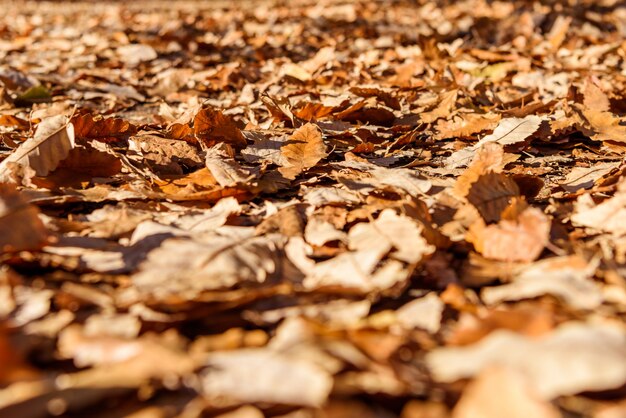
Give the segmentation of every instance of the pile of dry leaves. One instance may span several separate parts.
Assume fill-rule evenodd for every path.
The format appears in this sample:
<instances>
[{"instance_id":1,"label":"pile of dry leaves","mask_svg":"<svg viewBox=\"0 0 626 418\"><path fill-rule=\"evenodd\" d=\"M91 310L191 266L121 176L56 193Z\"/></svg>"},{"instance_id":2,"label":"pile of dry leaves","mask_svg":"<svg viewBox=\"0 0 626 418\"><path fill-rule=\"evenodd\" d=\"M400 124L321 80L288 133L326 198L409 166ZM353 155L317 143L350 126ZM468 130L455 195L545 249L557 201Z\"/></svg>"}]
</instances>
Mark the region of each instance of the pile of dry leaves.
<instances>
[{"instance_id":1,"label":"pile of dry leaves","mask_svg":"<svg viewBox=\"0 0 626 418\"><path fill-rule=\"evenodd\" d=\"M626 416L626 7L619 1L423 1L145 2L33 3L3 0L0 8L0 417L257 418L261 417L542 418L570 417L617 418Z\"/></svg>"}]
</instances>

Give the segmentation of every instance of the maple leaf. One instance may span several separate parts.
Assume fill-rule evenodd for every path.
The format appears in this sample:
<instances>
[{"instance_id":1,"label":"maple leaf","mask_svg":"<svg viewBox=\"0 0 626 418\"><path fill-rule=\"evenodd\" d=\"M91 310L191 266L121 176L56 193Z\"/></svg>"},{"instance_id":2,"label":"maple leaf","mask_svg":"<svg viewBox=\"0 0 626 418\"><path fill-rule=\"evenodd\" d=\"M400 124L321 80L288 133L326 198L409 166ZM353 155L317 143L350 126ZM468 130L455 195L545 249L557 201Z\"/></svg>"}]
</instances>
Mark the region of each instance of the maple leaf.
<instances>
[{"instance_id":1,"label":"maple leaf","mask_svg":"<svg viewBox=\"0 0 626 418\"><path fill-rule=\"evenodd\" d=\"M327 155L326 151L326 147L319 129L315 124L307 123L295 131L289 139L281 146L280 150L288 165L279 168L279 172L285 177L289 179L294 179L303 172L317 165L317 163Z\"/></svg>"}]
</instances>

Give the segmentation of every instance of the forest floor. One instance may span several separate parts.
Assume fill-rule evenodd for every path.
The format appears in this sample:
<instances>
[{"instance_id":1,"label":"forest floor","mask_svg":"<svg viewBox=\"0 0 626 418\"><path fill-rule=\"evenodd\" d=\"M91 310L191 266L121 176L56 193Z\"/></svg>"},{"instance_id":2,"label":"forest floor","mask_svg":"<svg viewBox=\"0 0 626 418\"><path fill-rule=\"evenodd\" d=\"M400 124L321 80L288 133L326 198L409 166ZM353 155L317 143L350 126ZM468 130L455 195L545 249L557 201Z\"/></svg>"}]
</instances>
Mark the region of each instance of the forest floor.
<instances>
[{"instance_id":1,"label":"forest floor","mask_svg":"<svg viewBox=\"0 0 626 418\"><path fill-rule=\"evenodd\" d=\"M281 418L624 418L626 414L626 6L618 1L460 1L28 2L2 0L0 10L0 417Z\"/></svg>"}]
</instances>

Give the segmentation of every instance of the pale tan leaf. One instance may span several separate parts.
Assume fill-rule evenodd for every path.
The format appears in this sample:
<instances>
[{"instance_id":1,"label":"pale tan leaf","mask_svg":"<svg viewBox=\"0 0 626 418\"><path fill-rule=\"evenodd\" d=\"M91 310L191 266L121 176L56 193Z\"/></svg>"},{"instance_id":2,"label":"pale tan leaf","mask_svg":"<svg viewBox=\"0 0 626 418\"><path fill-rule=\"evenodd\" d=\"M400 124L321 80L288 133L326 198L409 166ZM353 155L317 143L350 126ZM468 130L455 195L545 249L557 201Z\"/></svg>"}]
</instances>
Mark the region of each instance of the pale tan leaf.
<instances>
[{"instance_id":1,"label":"pale tan leaf","mask_svg":"<svg viewBox=\"0 0 626 418\"><path fill-rule=\"evenodd\" d=\"M441 299L434 291L425 296L414 300L400 307L396 312L397 321L404 327L409 328L420 328L425 330L432 334L438 332L441 326L442 315L445 307L444 303Z\"/></svg>"},{"instance_id":2,"label":"pale tan leaf","mask_svg":"<svg viewBox=\"0 0 626 418\"><path fill-rule=\"evenodd\" d=\"M253 177L250 173L239 165L235 160L225 153L220 151L220 144L219 144L207 150L205 160L206 166L220 186L225 187L234 187L243 184L247 184Z\"/></svg>"},{"instance_id":3,"label":"pale tan leaf","mask_svg":"<svg viewBox=\"0 0 626 418\"><path fill-rule=\"evenodd\" d=\"M575 192L581 189L588 189L592 187L596 181L612 171L621 164L618 162L607 162L603 163L594 164L588 167L575 167L559 185L568 192Z\"/></svg>"},{"instance_id":4,"label":"pale tan leaf","mask_svg":"<svg viewBox=\"0 0 626 418\"><path fill-rule=\"evenodd\" d=\"M553 295L574 309L594 309L601 305L603 301L602 291L592 278L598 263L588 263L579 256L563 256L541 260L525 268L517 274L511 283L498 286L484 288L481 293L483 301L490 305L506 301L514 301L537 297L547 294Z\"/></svg>"},{"instance_id":5,"label":"pale tan leaf","mask_svg":"<svg viewBox=\"0 0 626 418\"><path fill-rule=\"evenodd\" d=\"M320 407L329 396L333 382L331 375L311 361L265 348L251 348L228 352L211 354L201 378L203 395L209 399L221 399L235 405L261 402L273 404Z\"/></svg>"},{"instance_id":6,"label":"pale tan leaf","mask_svg":"<svg viewBox=\"0 0 626 418\"><path fill-rule=\"evenodd\" d=\"M455 196L462 198L467 196L473 183L477 181L481 175L487 174L489 171L497 173L501 172L504 165L504 154L503 147L496 143L487 143L477 150L470 165L458 178L452 190Z\"/></svg>"},{"instance_id":7,"label":"pale tan leaf","mask_svg":"<svg viewBox=\"0 0 626 418\"><path fill-rule=\"evenodd\" d=\"M583 195L578 198L571 220L574 225L592 228L602 232L606 232L617 236L626 235L626 222L624 222L626 216L626 182L617 193L612 197L596 205L593 200L589 195Z\"/></svg>"},{"instance_id":8,"label":"pale tan leaf","mask_svg":"<svg viewBox=\"0 0 626 418\"><path fill-rule=\"evenodd\" d=\"M598 323L590 324L578 322L570 322L561 326L551 333L538 338L531 339L514 332L506 330L495 331L475 344L469 346L437 348L426 355L426 362L435 380L441 382L450 382L475 376L492 366L503 366L515 370L524 376L542 399L550 400L561 395L571 395L586 391L600 391L621 387L626 381L626 331L619 325Z\"/></svg>"},{"instance_id":9,"label":"pale tan leaf","mask_svg":"<svg viewBox=\"0 0 626 418\"><path fill-rule=\"evenodd\" d=\"M350 229L348 236L350 249L359 251L380 248L386 248L393 249L392 254L393 258L409 263L418 263L424 256L434 252L434 247L428 244L422 236L422 227L407 216L399 215L392 209L385 209L374 222L366 223L359 223Z\"/></svg>"},{"instance_id":10,"label":"pale tan leaf","mask_svg":"<svg viewBox=\"0 0 626 418\"><path fill-rule=\"evenodd\" d=\"M56 168L61 160L65 159L70 151L75 145L73 124L69 123L67 116L59 115L44 120L40 122L33 137L27 140L16 150L8 157L0 163L0 180L8 174L8 167L10 163L15 163L22 166L32 168L38 176L45 176Z\"/></svg>"},{"instance_id":11,"label":"pale tan leaf","mask_svg":"<svg viewBox=\"0 0 626 418\"><path fill-rule=\"evenodd\" d=\"M475 145L479 147L488 142L496 142L504 146L517 143L524 141L538 130L544 119L541 117L534 115L530 115L523 118L509 118L501 120L500 122L492 134L484 137Z\"/></svg>"},{"instance_id":12,"label":"pale tan leaf","mask_svg":"<svg viewBox=\"0 0 626 418\"><path fill-rule=\"evenodd\" d=\"M281 154L286 160L288 164L279 169L280 173L287 178L293 179L301 173L313 167L322 159L326 156L326 148L320 131L315 124L308 123L297 129L291 137L281 147Z\"/></svg>"}]
</instances>

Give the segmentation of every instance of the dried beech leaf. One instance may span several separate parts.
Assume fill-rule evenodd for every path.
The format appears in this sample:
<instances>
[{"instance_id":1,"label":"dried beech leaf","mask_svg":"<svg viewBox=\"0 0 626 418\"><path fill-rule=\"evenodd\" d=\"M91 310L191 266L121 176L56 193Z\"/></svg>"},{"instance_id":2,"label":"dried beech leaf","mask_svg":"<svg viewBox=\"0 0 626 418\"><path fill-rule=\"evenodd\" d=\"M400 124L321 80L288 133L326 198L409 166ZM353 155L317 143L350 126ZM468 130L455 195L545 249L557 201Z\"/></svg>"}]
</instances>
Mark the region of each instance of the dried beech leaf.
<instances>
[{"instance_id":1,"label":"dried beech leaf","mask_svg":"<svg viewBox=\"0 0 626 418\"><path fill-rule=\"evenodd\" d=\"M596 205L589 195L583 195L578 198L571 220L574 225L587 227L618 236L626 234L626 222L623 221L626 219L626 183L622 182L617 193L612 197Z\"/></svg>"},{"instance_id":2,"label":"dried beech leaf","mask_svg":"<svg viewBox=\"0 0 626 418\"><path fill-rule=\"evenodd\" d=\"M428 244L421 234L422 230L421 226L411 219L403 215L398 215L393 209L385 209L374 222L366 223L360 223L351 228L348 235L350 249L355 250L364 250L380 248L393 248L392 256L396 259L409 263L416 263L422 260L423 257L434 252L434 247Z\"/></svg>"},{"instance_id":3,"label":"dried beech leaf","mask_svg":"<svg viewBox=\"0 0 626 418\"><path fill-rule=\"evenodd\" d=\"M538 130L544 119L540 116L530 115L524 118L509 118L501 120L500 122L492 134L484 137L475 145L479 147L488 142L496 142L504 146L518 143L524 141Z\"/></svg>"},{"instance_id":4,"label":"dried beech leaf","mask_svg":"<svg viewBox=\"0 0 626 418\"><path fill-rule=\"evenodd\" d=\"M39 250L45 245L49 237L47 230L38 216L39 212L37 207L28 203L24 197L17 191L13 185L0 183L0 253L9 252L14 252L28 250Z\"/></svg>"},{"instance_id":5,"label":"dried beech leaf","mask_svg":"<svg viewBox=\"0 0 626 418\"><path fill-rule=\"evenodd\" d=\"M322 159L326 156L326 147L322 138L322 135L318 127L310 122L296 130L290 138L281 147L281 153L288 164L279 169L280 173L288 179L295 179L297 175L315 166Z\"/></svg>"},{"instance_id":6,"label":"dried beech leaf","mask_svg":"<svg viewBox=\"0 0 626 418\"><path fill-rule=\"evenodd\" d=\"M128 121L120 118L106 118L96 117L89 114L72 117L71 123L74 125L75 135L77 139L94 139L99 141L110 142L123 138L127 138L137 132L137 128Z\"/></svg>"},{"instance_id":7,"label":"dried beech leaf","mask_svg":"<svg viewBox=\"0 0 626 418\"><path fill-rule=\"evenodd\" d=\"M193 120L193 129L196 138L207 147L211 147L219 142L224 142L236 148L244 148L247 144L246 140L241 131L231 117L218 110L211 108L205 108L199 111Z\"/></svg>"},{"instance_id":8,"label":"dried beech leaf","mask_svg":"<svg viewBox=\"0 0 626 418\"><path fill-rule=\"evenodd\" d=\"M502 146L496 143L487 143L477 150L469 167L458 177L457 181L452 190L455 195L462 198L467 196L473 183L477 181L481 175L491 172L500 173L504 165L504 151Z\"/></svg>"},{"instance_id":9,"label":"dried beech leaf","mask_svg":"<svg viewBox=\"0 0 626 418\"><path fill-rule=\"evenodd\" d=\"M257 403L261 402L273 404L318 407L324 404L331 391L333 380L329 373L308 359L296 357L264 348L258 348L211 354L207 362L207 366L202 375L202 387L203 393L209 400L216 399L228 400L235 404ZM254 378L249 378L253 372Z\"/></svg>"},{"instance_id":10,"label":"dried beech leaf","mask_svg":"<svg viewBox=\"0 0 626 418\"><path fill-rule=\"evenodd\" d=\"M539 261L524 269L516 275L512 283L483 289L481 295L483 300L488 304L494 304L505 301L513 301L536 297L548 294L555 296L571 307L578 309L595 309L603 303L603 296L601 290L592 278L598 263L589 264L579 257L575 256L562 256Z\"/></svg>"},{"instance_id":11,"label":"dried beech leaf","mask_svg":"<svg viewBox=\"0 0 626 418\"><path fill-rule=\"evenodd\" d=\"M218 145L207 150L205 162L208 169L221 187L232 187L249 182L254 177L244 169L232 158L219 150Z\"/></svg>"},{"instance_id":12,"label":"dried beech leaf","mask_svg":"<svg viewBox=\"0 0 626 418\"><path fill-rule=\"evenodd\" d=\"M469 230L467 240L473 243L477 251L487 258L505 261L531 261L537 259L548 242L551 226L551 220L538 208L528 208L515 220L502 219L499 223L486 226L481 221L474 224Z\"/></svg>"},{"instance_id":13,"label":"dried beech leaf","mask_svg":"<svg viewBox=\"0 0 626 418\"><path fill-rule=\"evenodd\" d=\"M561 326L554 331L539 338L531 339L510 331L500 330L492 333L475 344L463 347L446 347L436 349L426 355L426 362L436 381L443 382L451 382L477 375L491 366L501 366L513 369L522 375L542 399L550 400L559 396L575 394L586 391L599 391L617 388L626 383L626 331L618 325L589 324L577 322L571 322Z\"/></svg>"},{"instance_id":14,"label":"dried beech leaf","mask_svg":"<svg viewBox=\"0 0 626 418\"><path fill-rule=\"evenodd\" d=\"M581 189L587 189L592 188L595 182L618 167L620 163L614 162L609 162L605 163L601 163L595 164L589 167L575 167L560 184L562 188L569 192L575 192Z\"/></svg>"},{"instance_id":15,"label":"dried beech leaf","mask_svg":"<svg viewBox=\"0 0 626 418\"><path fill-rule=\"evenodd\" d=\"M74 128L66 116L58 115L44 120L40 122L34 135L23 143L8 157L0 163L0 180L9 174L9 164L13 163L33 169L38 176L44 176L56 169L60 161L66 158L69 152L75 145Z\"/></svg>"},{"instance_id":16,"label":"dried beech leaf","mask_svg":"<svg viewBox=\"0 0 626 418\"><path fill-rule=\"evenodd\" d=\"M476 181L472 183L467 196L467 200L476 208L487 223L499 221L503 210L507 207L513 198L519 196L519 188L514 180L507 176L500 173L490 172L480 176Z\"/></svg>"}]
</instances>

